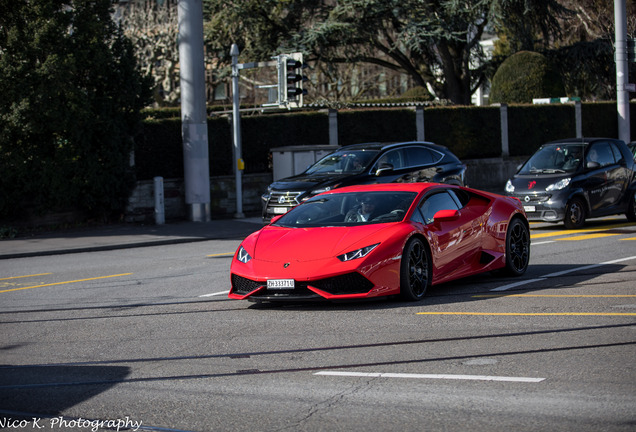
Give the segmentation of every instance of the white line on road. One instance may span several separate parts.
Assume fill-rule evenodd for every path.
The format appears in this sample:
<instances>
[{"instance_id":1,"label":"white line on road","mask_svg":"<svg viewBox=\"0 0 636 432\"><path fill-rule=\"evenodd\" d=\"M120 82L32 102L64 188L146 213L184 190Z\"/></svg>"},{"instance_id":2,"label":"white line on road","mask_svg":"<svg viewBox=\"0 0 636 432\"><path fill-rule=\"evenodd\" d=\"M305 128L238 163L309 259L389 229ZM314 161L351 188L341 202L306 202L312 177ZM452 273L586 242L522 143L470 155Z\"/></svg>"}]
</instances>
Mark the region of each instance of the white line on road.
<instances>
[{"instance_id":1,"label":"white line on road","mask_svg":"<svg viewBox=\"0 0 636 432\"><path fill-rule=\"evenodd\" d=\"M223 295L227 295L229 292L229 290L220 292L212 293L201 295L198 297L209 297Z\"/></svg>"},{"instance_id":2,"label":"white line on road","mask_svg":"<svg viewBox=\"0 0 636 432\"><path fill-rule=\"evenodd\" d=\"M361 377L397 378L416 379L439 379L462 380L493 381L522 382L537 383L545 380L547 378L519 377L491 376L473 375L436 374L419 374L397 373L370 373L358 372L336 371L321 371L314 374L317 375L338 376Z\"/></svg>"},{"instance_id":3,"label":"white line on road","mask_svg":"<svg viewBox=\"0 0 636 432\"><path fill-rule=\"evenodd\" d=\"M538 278L521 281L495 288L489 291L504 291L520 286L544 280L548 278L563 276L563 275L571 273L590 269L603 266L636 259L636 256L630 256L632 257L627 257L595 264L587 265L544 275Z\"/></svg>"}]
</instances>

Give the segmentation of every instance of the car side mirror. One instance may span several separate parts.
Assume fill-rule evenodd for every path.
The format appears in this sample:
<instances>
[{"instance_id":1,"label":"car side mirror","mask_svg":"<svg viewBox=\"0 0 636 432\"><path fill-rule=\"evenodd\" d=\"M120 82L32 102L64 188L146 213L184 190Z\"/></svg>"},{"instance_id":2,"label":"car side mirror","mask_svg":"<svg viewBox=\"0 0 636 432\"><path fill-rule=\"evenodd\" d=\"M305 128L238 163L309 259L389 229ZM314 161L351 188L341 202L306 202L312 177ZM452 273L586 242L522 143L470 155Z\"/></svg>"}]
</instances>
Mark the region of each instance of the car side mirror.
<instances>
[{"instance_id":1,"label":"car side mirror","mask_svg":"<svg viewBox=\"0 0 636 432\"><path fill-rule=\"evenodd\" d=\"M446 209L445 210L441 210L435 213L434 216L434 222L440 222L457 220L458 219L460 215L458 210L454 210Z\"/></svg>"},{"instance_id":2,"label":"car side mirror","mask_svg":"<svg viewBox=\"0 0 636 432\"><path fill-rule=\"evenodd\" d=\"M376 176L380 176L393 171L394 168L392 164L384 163L379 166L375 173Z\"/></svg>"},{"instance_id":3,"label":"car side mirror","mask_svg":"<svg viewBox=\"0 0 636 432\"><path fill-rule=\"evenodd\" d=\"M587 162L586 163L586 167L589 169L595 169L600 167L600 163L599 163L595 161L589 161Z\"/></svg>"}]
</instances>

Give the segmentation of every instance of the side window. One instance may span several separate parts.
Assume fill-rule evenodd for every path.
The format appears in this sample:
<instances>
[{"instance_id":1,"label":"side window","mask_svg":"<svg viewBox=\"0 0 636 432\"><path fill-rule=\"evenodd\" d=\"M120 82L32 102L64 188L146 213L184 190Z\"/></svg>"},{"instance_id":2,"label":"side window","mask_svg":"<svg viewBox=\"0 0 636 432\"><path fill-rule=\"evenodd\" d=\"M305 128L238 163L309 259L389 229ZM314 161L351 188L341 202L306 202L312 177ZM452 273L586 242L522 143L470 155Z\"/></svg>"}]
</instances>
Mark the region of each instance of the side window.
<instances>
[{"instance_id":1,"label":"side window","mask_svg":"<svg viewBox=\"0 0 636 432\"><path fill-rule=\"evenodd\" d=\"M454 198L460 209L465 207L470 200L470 196L467 192L457 189L459 190L448 190L448 193Z\"/></svg>"},{"instance_id":2,"label":"side window","mask_svg":"<svg viewBox=\"0 0 636 432\"><path fill-rule=\"evenodd\" d=\"M419 208L424 218L426 224L432 223L435 213L441 210L459 210L459 207L454 199L449 194L446 190L426 197L424 199L420 205Z\"/></svg>"},{"instance_id":3,"label":"side window","mask_svg":"<svg viewBox=\"0 0 636 432\"><path fill-rule=\"evenodd\" d=\"M437 162L441 159L441 155L428 149L424 147L408 147L404 149L406 154L406 166L410 167L415 166L427 165L431 165Z\"/></svg>"},{"instance_id":4,"label":"side window","mask_svg":"<svg viewBox=\"0 0 636 432\"><path fill-rule=\"evenodd\" d=\"M622 159L623 161L623 155L622 155L620 150L614 143L610 143L611 149L613 153L615 161L620 162Z\"/></svg>"},{"instance_id":5,"label":"side window","mask_svg":"<svg viewBox=\"0 0 636 432\"><path fill-rule=\"evenodd\" d=\"M381 157L378 161L376 169L381 168L387 164L391 165L396 170L401 168L404 166L403 161L402 153L402 149L396 149L389 151Z\"/></svg>"},{"instance_id":6,"label":"side window","mask_svg":"<svg viewBox=\"0 0 636 432\"><path fill-rule=\"evenodd\" d=\"M587 162L599 162L600 166L604 166L609 165L615 163L614 156L610 147L609 143L605 142L599 143L593 145L590 149L587 156Z\"/></svg>"}]
</instances>

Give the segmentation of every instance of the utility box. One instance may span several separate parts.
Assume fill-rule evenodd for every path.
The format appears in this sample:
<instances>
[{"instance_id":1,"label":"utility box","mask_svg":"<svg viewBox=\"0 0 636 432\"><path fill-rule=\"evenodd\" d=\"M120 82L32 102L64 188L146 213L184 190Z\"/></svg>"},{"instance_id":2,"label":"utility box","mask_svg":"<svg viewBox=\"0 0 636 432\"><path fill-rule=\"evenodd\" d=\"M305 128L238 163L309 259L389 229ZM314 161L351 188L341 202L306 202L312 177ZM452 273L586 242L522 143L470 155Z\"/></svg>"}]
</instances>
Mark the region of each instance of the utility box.
<instances>
[{"instance_id":1,"label":"utility box","mask_svg":"<svg viewBox=\"0 0 636 432\"><path fill-rule=\"evenodd\" d=\"M272 148L273 176L274 181L304 172L308 167L325 156L337 150L340 147L336 145L308 145L306 146L291 146Z\"/></svg>"}]
</instances>

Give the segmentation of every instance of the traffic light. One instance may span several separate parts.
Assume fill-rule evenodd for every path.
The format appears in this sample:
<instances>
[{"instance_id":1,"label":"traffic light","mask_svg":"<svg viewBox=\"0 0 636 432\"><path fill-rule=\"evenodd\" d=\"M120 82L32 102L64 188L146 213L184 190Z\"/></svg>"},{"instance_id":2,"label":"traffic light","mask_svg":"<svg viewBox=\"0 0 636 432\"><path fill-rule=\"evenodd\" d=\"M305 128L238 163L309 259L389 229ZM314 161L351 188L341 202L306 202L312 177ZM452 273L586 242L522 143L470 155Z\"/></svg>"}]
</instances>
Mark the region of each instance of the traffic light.
<instances>
[{"instance_id":1,"label":"traffic light","mask_svg":"<svg viewBox=\"0 0 636 432\"><path fill-rule=\"evenodd\" d=\"M289 109L302 107L303 103L303 97L308 92L303 88L303 84L308 78L302 74L302 70L307 67L303 62L303 54L299 52L298 53L282 54L278 56L278 77L279 107Z\"/></svg>"}]
</instances>

